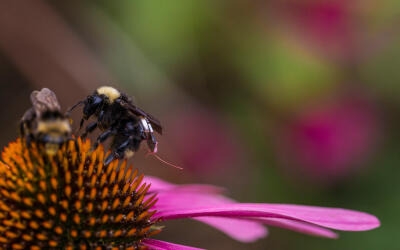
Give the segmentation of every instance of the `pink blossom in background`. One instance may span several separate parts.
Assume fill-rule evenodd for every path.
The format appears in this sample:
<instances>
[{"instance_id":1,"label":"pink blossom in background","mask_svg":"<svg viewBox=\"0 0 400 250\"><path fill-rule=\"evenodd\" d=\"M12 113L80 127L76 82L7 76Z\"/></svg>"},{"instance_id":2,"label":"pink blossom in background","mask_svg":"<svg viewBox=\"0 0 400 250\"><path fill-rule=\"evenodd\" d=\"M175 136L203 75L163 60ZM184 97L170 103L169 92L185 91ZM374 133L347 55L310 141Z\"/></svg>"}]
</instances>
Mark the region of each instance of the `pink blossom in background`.
<instances>
[{"instance_id":1,"label":"pink blossom in background","mask_svg":"<svg viewBox=\"0 0 400 250\"><path fill-rule=\"evenodd\" d=\"M312 43L313 45L332 56L348 57L353 55L355 50L357 30L356 23L357 14L354 7L358 1L351 0L349 1L343 0L315 1L287 1L283 3L278 1L278 6L280 6L284 18L283 22L288 22L293 28L291 31Z\"/></svg>"},{"instance_id":2,"label":"pink blossom in background","mask_svg":"<svg viewBox=\"0 0 400 250\"><path fill-rule=\"evenodd\" d=\"M233 163L238 161L237 151L239 147L234 135L228 124L223 122L217 115L211 111L196 107L191 107L190 109L181 111L171 119L168 134L168 143L181 160L180 164L185 170L204 175L215 174L223 171L218 171L227 167L231 168Z\"/></svg>"},{"instance_id":3,"label":"pink blossom in background","mask_svg":"<svg viewBox=\"0 0 400 250\"><path fill-rule=\"evenodd\" d=\"M277 138L279 153L281 159L292 167L296 167L295 171L300 173L304 176L312 177L316 181L326 182L339 180L357 170L362 163L364 163L374 149L380 130L380 126L378 120L378 115L376 109L369 99L357 94L353 94L335 98L332 100L316 104L303 112L282 128Z\"/></svg>"},{"instance_id":4,"label":"pink blossom in background","mask_svg":"<svg viewBox=\"0 0 400 250\"><path fill-rule=\"evenodd\" d=\"M329 208L283 204L251 203L239 203L222 195L222 188L206 185L174 185L154 177L145 177L144 182L151 183L149 194L157 194L158 201L153 208L158 212L151 219L164 221L185 218L191 218L210 225L223 232L234 239L244 242L251 242L267 236L268 232L264 225L276 226L311 235L330 238L337 238L337 234L331 230L360 231L370 230L380 226L380 222L376 217L366 213L337 208ZM141 243L151 249L196 249L189 247L170 243L153 239L146 239Z\"/></svg>"}]
</instances>

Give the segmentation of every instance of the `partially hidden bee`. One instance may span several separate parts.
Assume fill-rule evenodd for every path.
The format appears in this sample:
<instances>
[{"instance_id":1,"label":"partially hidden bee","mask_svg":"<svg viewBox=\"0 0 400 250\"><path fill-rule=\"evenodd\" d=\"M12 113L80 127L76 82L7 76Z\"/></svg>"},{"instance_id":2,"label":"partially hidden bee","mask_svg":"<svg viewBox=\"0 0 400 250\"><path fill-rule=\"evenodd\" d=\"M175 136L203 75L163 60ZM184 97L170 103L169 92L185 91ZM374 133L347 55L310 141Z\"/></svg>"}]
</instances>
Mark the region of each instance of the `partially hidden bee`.
<instances>
[{"instance_id":1,"label":"partially hidden bee","mask_svg":"<svg viewBox=\"0 0 400 250\"><path fill-rule=\"evenodd\" d=\"M67 140L71 139L71 128L69 120L61 111L60 105L54 92L47 88L43 88L41 91L32 91L30 98L33 106L27 110L21 119L19 128L21 136L25 138L27 146L30 147L32 140L39 145L43 145L46 153L53 156L58 150Z\"/></svg>"},{"instance_id":2,"label":"partially hidden bee","mask_svg":"<svg viewBox=\"0 0 400 250\"><path fill-rule=\"evenodd\" d=\"M74 105L67 113L79 106L83 104L83 116L80 123L80 130L85 121L94 116L96 120L90 123L85 127L85 132L81 135L84 138L98 127L102 132L96 139L95 148L101 143L111 137L113 138L111 145L111 154L103 161L107 166L114 158L121 159L131 157L139 148L142 141L146 141L149 149L150 153L156 153L158 143L154 135L154 131L162 135L162 127L159 120L134 105L131 98L124 93L112 87L104 86L95 90L94 93L88 96L83 100Z\"/></svg>"}]
</instances>

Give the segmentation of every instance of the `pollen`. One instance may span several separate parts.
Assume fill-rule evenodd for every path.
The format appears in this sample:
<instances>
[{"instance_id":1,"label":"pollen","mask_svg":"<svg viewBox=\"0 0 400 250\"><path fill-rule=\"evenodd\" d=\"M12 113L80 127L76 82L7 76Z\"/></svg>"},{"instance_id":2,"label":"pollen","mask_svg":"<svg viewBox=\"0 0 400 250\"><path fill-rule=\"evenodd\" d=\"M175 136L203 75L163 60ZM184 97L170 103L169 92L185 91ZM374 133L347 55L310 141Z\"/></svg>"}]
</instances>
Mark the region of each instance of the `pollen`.
<instances>
[{"instance_id":1,"label":"pollen","mask_svg":"<svg viewBox=\"0 0 400 250\"><path fill-rule=\"evenodd\" d=\"M5 147L1 154L0 173L0 249L144 249L141 241L160 232L160 227L154 225L158 220L151 219L155 212L151 209L157 200L155 196L148 196L149 184L142 183L143 176L125 162L112 161L107 167L102 164L105 157L104 149L101 145L95 150L91 150L91 144L89 140L83 141L79 138L60 147L56 153L52 155L45 154L34 143L28 148L23 140L19 139Z\"/></svg>"}]
</instances>

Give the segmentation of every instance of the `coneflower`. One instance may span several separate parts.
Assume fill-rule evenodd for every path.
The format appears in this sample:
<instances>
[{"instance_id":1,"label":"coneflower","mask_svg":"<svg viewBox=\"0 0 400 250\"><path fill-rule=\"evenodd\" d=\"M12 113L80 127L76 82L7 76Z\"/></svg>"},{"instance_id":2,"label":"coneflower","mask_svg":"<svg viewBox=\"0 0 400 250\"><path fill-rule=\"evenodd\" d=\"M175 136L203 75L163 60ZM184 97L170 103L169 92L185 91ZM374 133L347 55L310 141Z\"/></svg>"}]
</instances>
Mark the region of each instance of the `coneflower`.
<instances>
[{"instance_id":1,"label":"coneflower","mask_svg":"<svg viewBox=\"0 0 400 250\"><path fill-rule=\"evenodd\" d=\"M264 225L278 226L303 233L331 238L338 237L331 229L349 231L361 231L373 229L381 225L375 216L366 213L342 209L280 204L252 203L239 203L222 195L221 189L207 185L174 185L153 177L145 177L124 162L120 163L116 160L104 167L103 160L106 156L101 146L92 152L89 139L84 142L79 138L66 144L53 156L46 155L34 142L28 149L22 139L11 142L1 154L0 169L0 249L10 249L150 249L165 250L176 249L181 250L198 249L149 238L161 232L162 227L157 225L161 221L182 218L192 218L215 227L235 239L244 242L250 242L266 236L267 232Z\"/></svg>"},{"instance_id":2,"label":"coneflower","mask_svg":"<svg viewBox=\"0 0 400 250\"><path fill-rule=\"evenodd\" d=\"M141 249L141 240L160 232L160 228L154 225L156 221L149 220L155 212L148 211L156 202L155 196L145 197L150 185L142 183L143 175L138 175L138 171L127 167L125 160L120 166L116 160L107 166L103 166L104 152L102 146L91 153L90 148L90 141L86 140L83 144L79 137L76 142L71 141L62 147L55 156L48 156L33 143L28 149L20 139L11 143L3 151L0 167L0 245L2 249L8 248L19 249L46 249L52 247L66 249L101 249L105 247L114 249Z\"/></svg>"}]
</instances>

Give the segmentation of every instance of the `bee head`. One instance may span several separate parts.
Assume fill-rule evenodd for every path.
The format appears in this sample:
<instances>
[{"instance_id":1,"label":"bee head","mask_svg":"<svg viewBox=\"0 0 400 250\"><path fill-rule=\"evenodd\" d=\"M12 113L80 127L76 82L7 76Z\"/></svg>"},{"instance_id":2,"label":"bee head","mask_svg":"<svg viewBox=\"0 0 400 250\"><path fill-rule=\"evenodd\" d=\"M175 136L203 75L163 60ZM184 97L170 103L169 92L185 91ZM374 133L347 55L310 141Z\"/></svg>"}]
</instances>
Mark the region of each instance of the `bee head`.
<instances>
[{"instance_id":1,"label":"bee head","mask_svg":"<svg viewBox=\"0 0 400 250\"><path fill-rule=\"evenodd\" d=\"M86 120L101 109L104 105L109 105L113 103L117 99L121 96L120 92L116 89L112 87L104 86L99 88L92 94L93 95L88 96L84 102L83 114L83 118Z\"/></svg>"},{"instance_id":2,"label":"bee head","mask_svg":"<svg viewBox=\"0 0 400 250\"><path fill-rule=\"evenodd\" d=\"M103 105L103 104L107 103L107 99L104 95L100 95L95 92L93 95L88 96L84 102L83 115L86 120L91 116L97 112Z\"/></svg>"}]
</instances>

